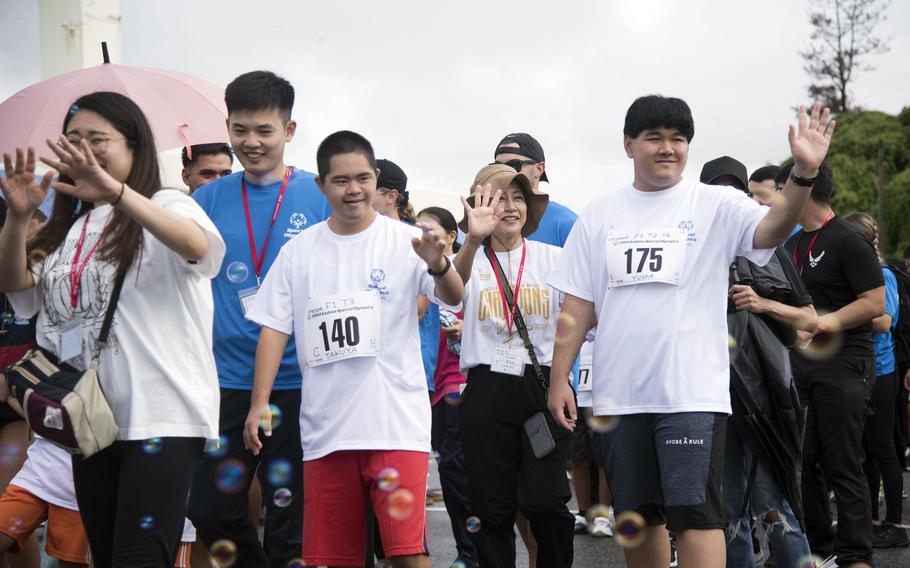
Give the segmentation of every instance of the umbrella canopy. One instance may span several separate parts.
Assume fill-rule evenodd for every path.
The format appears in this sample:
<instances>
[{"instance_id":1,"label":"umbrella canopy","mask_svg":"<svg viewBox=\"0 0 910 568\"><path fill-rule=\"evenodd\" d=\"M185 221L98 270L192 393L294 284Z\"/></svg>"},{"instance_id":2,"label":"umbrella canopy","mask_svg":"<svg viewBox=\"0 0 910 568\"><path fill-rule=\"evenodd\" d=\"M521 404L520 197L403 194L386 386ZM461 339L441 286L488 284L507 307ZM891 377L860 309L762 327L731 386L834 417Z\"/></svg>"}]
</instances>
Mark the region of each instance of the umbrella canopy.
<instances>
[{"instance_id":1,"label":"umbrella canopy","mask_svg":"<svg viewBox=\"0 0 910 568\"><path fill-rule=\"evenodd\" d=\"M32 85L18 92L0 104L0 151L10 152L15 147L31 146L44 149L45 138L55 140L61 131L64 118L69 108L80 96L98 91L109 91L122 94L133 100L142 110L150 122L157 148L161 151L180 146L214 142L227 142L228 136L225 121L227 116L223 89L202 79L181 73L157 69L105 63L101 65L60 75Z\"/></svg>"}]
</instances>

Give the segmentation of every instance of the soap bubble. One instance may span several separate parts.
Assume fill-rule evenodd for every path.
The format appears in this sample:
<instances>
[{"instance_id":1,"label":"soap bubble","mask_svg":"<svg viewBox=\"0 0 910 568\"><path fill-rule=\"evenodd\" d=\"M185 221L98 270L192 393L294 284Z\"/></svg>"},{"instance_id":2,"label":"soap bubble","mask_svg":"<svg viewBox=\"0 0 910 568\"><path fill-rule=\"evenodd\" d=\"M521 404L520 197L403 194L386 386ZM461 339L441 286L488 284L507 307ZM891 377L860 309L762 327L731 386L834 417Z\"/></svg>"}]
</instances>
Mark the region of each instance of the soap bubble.
<instances>
[{"instance_id":1,"label":"soap bubble","mask_svg":"<svg viewBox=\"0 0 910 568\"><path fill-rule=\"evenodd\" d=\"M413 512L415 502L415 498L412 492L406 489L398 489L389 495L389 515L396 520L403 520L409 517Z\"/></svg>"},{"instance_id":2,"label":"soap bubble","mask_svg":"<svg viewBox=\"0 0 910 568\"><path fill-rule=\"evenodd\" d=\"M162 439L158 437L153 437L155 438L150 438L143 441L142 446L143 451L148 454L155 454L161 451L162 445Z\"/></svg>"},{"instance_id":3,"label":"soap bubble","mask_svg":"<svg viewBox=\"0 0 910 568\"><path fill-rule=\"evenodd\" d=\"M598 433L604 433L612 431L618 426L620 418L619 416L611 416L595 415L593 408L587 407L581 409L583 417L591 431Z\"/></svg>"},{"instance_id":4,"label":"soap bubble","mask_svg":"<svg viewBox=\"0 0 910 568\"><path fill-rule=\"evenodd\" d=\"M245 488L247 469L241 460L229 459L218 465L216 469L216 485L222 492L229 493L235 493Z\"/></svg>"},{"instance_id":5,"label":"soap bubble","mask_svg":"<svg viewBox=\"0 0 910 568\"><path fill-rule=\"evenodd\" d=\"M229 448L229 444L228 439L225 435L220 435L217 447L213 448L206 452L206 456L217 459L225 456Z\"/></svg>"},{"instance_id":6,"label":"soap bubble","mask_svg":"<svg viewBox=\"0 0 910 568\"><path fill-rule=\"evenodd\" d=\"M273 496L273 500L276 506L283 508L287 507L292 503L293 499L293 495L290 489L284 488L279 488L274 492Z\"/></svg>"},{"instance_id":7,"label":"soap bubble","mask_svg":"<svg viewBox=\"0 0 910 568\"><path fill-rule=\"evenodd\" d=\"M645 529L646 525L643 517L635 511L626 511L616 516L615 522L614 535L618 543L627 548L634 548L639 546L644 542L646 535Z\"/></svg>"},{"instance_id":8,"label":"soap bubble","mask_svg":"<svg viewBox=\"0 0 910 568\"><path fill-rule=\"evenodd\" d=\"M237 557L237 549L236 545L232 540L222 539L213 543L210 549L210 555L218 568L229 568L235 564Z\"/></svg>"},{"instance_id":9,"label":"soap bubble","mask_svg":"<svg viewBox=\"0 0 910 568\"><path fill-rule=\"evenodd\" d=\"M140 518L140 528L143 530L149 530L154 527L154 519L151 515L146 515Z\"/></svg>"},{"instance_id":10,"label":"soap bubble","mask_svg":"<svg viewBox=\"0 0 910 568\"><path fill-rule=\"evenodd\" d=\"M236 261L229 264L226 269L226 276L229 281L233 283L241 283L247 280L249 276L249 268L242 262Z\"/></svg>"},{"instance_id":11,"label":"soap bubble","mask_svg":"<svg viewBox=\"0 0 910 568\"><path fill-rule=\"evenodd\" d=\"M577 324L576 319L571 315L567 313L560 313L557 319L557 327L554 340L557 345L563 344L567 342L575 331Z\"/></svg>"},{"instance_id":12,"label":"soap bubble","mask_svg":"<svg viewBox=\"0 0 910 568\"><path fill-rule=\"evenodd\" d=\"M293 472L293 468L289 461L282 459L278 459L270 463L267 473L267 479L272 486L279 487L287 485L291 478Z\"/></svg>"},{"instance_id":13,"label":"soap bubble","mask_svg":"<svg viewBox=\"0 0 910 568\"><path fill-rule=\"evenodd\" d=\"M467 517L466 524L466 530L470 533L475 534L480 531L481 526L481 522L479 518L475 516Z\"/></svg>"},{"instance_id":14,"label":"soap bubble","mask_svg":"<svg viewBox=\"0 0 910 568\"><path fill-rule=\"evenodd\" d=\"M397 469L389 467L379 471L377 485L381 490L389 492L393 491L398 488L400 475Z\"/></svg>"}]
</instances>

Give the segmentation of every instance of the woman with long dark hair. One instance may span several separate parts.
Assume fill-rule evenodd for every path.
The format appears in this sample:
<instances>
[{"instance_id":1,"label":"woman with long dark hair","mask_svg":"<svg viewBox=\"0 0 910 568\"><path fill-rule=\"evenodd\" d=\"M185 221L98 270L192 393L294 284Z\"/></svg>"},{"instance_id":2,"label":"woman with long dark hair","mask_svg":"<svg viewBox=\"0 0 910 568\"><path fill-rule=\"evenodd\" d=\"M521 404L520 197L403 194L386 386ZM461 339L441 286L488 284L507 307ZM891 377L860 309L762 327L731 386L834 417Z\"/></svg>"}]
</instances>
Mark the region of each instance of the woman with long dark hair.
<instances>
[{"instance_id":1,"label":"woman with long dark hair","mask_svg":"<svg viewBox=\"0 0 910 568\"><path fill-rule=\"evenodd\" d=\"M142 112L127 96L101 91L78 98L64 118L62 136L47 145L55 156L40 159L52 168L38 183L35 177L35 150L17 149L15 163L8 154L3 155L8 178L0 183L9 208L0 239L0 286L22 318L37 314L37 344L60 361L81 369L87 367L96 351L98 336L116 279L124 277L108 341L99 349L98 375L120 431L114 444L88 458L72 457L73 483L95 566L172 566L182 531L189 485L206 440L217 440L218 390L211 344L213 305L209 280L219 270L225 247L220 235L196 203L181 191L161 188L156 150L150 126ZM26 225L52 185L57 192L50 221L33 239L26 242Z\"/></svg>"}]
</instances>

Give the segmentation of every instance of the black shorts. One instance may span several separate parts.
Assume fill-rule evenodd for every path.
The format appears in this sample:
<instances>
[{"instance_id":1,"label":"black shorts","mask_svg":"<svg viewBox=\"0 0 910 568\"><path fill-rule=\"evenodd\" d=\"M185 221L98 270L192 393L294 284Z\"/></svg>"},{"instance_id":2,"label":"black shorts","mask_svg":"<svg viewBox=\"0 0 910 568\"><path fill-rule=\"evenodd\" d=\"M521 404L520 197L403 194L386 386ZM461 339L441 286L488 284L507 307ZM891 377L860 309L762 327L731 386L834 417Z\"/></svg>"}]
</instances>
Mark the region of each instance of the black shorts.
<instances>
[{"instance_id":1,"label":"black shorts","mask_svg":"<svg viewBox=\"0 0 910 568\"><path fill-rule=\"evenodd\" d=\"M603 465L599 453L593 451L595 440L600 434L590 429L580 408L578 414L579 418L576 423L576 427L571 434L571 441L570 462L573 464L579 464L594 461L599 465Z\"/></svg>"},{"instance_id":2,"label":"black shorts","mask_svg":"<svg viewBox=\"0 0 910 568\"><path fill-rule=\"evenodd\" d=\"M13 410L7 403L0 403L0 430L9 424L24 420L24 418Z\"/></svg>"},{"instance_id":3,"label":"black shorts","mask_svg":"<svg viewBox=\"0 0 910 568\"><path fill-rule=\"evenodd\" d=\"M600 454L613 492L615 513L631 510L638 511L649 525L666 525L670 531L681 532L690 529L718 529L724 527L723 507L721 491L727 415L707 412L666 414L638 414L621 416L615 429L595 439L595 454Z\"/></svg>"}]
</instances>

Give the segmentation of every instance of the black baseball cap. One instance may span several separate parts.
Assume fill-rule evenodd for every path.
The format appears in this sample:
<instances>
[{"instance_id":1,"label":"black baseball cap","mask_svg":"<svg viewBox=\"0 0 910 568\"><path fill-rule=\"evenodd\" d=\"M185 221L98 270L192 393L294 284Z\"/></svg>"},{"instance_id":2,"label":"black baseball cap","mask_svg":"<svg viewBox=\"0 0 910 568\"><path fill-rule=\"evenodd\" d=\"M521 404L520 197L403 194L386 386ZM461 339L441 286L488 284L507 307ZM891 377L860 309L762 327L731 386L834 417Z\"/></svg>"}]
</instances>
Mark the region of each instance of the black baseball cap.
<instances>
[{"instance_id":1,"label":"black baseball cap","mask_svg":"<svg viewBox=\"0 0 910 568\"><path fill-rule=\"evenodd\" d=\"M380 171L376 187L396 190L400 193L404 193L407 186L407 177L403 170L398 165L391 161L386 159L376 159L376 166Z\"/></svg>"},{"instance_id":2,"label":"black baseball cap","mask_svg":"<svg viewBox=\"0 0 910 568\"><path fill-rule=\"evenodd\" d=\"M725 175L731 176L735 179L733 186L745 192L748 192L748 172L746 166L734 158L727 156L723 156L705 163L700 174L700 181L706 184L710 184L718 178Z\"/></svg>"},{"instance_id":3,"label":"black baseball cap","mask_svg":"<svg viewBox=\"0 0 910 568\"><path fill-rule=\"evenodd\" d=\"M545 162L544 152L539 142L529 134L525 133L512 133L505 136L499 143L494 151L494 161L498 155L507 153L523 156L538 163ZM545 170L539 180L548 182L547 174ZM516 144L519 146L507 146L511 144Z\"/></svg>"}]
</instances>

